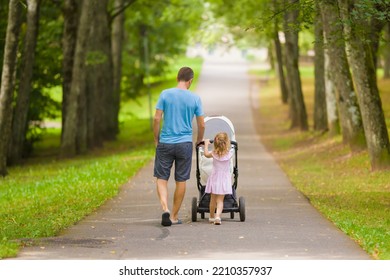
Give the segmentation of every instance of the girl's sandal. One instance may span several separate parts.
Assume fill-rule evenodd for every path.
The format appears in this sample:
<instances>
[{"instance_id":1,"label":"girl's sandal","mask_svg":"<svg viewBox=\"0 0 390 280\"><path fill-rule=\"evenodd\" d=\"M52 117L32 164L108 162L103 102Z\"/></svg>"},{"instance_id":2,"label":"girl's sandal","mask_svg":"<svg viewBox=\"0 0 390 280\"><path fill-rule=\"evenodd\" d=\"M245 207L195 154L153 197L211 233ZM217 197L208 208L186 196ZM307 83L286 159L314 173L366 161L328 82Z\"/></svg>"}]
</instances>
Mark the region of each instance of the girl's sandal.
<instances>
[{"instance_id":1,"label":"girl's sandal","mask_svg":"<svg viewBox=\"0 0 390 280\"><path fill-rule=\"evenodd\" d=\"M219 218L215 218L214 223L214 225L221 225L221 219Z\"/></svg>"}]
</instances>

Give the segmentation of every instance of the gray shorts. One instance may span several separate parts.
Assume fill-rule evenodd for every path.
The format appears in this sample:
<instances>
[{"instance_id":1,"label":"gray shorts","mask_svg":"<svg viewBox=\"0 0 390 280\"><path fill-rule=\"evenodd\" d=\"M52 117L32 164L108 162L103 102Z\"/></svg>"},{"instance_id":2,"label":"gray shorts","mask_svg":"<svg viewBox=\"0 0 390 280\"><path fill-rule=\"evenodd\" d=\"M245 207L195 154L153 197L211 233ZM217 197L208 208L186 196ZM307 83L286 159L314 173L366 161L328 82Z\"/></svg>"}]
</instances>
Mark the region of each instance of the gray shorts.
<instances>
[{"instance_id":1,"label":"gray shorts","mask_svg":"<svg viewBox=\"0 0 390 280\"><path fill-rule=\"evenodd\" d=\"M175 181L179 182L183 182L188 180L190 176L192 161L192 155L193 149L192 142L186 142L184 143L178 143L174 144L160 143L157 145L156 152L154 168L154 177L157 177L159 179L168 180L170 176L172 166L175 161Z\"/></svg>"}]
</instances>

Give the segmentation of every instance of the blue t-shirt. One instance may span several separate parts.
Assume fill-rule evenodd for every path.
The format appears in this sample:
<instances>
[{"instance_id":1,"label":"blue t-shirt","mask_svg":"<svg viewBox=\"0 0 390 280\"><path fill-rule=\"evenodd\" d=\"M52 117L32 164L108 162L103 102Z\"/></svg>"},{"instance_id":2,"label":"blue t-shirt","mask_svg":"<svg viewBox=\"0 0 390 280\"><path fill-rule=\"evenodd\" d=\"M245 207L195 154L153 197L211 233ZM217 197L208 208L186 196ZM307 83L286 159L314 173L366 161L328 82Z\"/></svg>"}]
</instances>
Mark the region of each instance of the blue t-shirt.
<instances>
[{"instance_id":1,"label":"blue t-shirt","mask_svg":"<svg viewBox=\"0 0 390 280\"><path fill-rule=\"evenodd\" d=\"M203 111L200 97L194 94L190 91L177 88L173 88L162 91L162 92L155 108L163 111L163 126L160 135L159 141L162 143L168 143L170 144L188 142L192 142L192 121L194 116L203 116Z\"/></svg>"}]
</instances>

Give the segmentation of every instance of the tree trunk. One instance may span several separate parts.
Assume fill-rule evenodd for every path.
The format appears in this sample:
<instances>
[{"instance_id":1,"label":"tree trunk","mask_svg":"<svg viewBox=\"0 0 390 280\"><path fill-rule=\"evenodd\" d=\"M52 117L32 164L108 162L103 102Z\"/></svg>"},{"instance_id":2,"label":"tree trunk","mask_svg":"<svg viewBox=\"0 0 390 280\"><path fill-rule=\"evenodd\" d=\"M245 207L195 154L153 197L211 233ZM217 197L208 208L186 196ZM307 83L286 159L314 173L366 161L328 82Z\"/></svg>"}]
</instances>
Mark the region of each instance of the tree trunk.
<instances>
[{"instance_id":1,"label":"tree trunk","mask_svg":"<svg viewBox=\"0 0 390 280\"><path fill-rule=\"evenodd\" d=\"M323 35L323 31L322 22L318 5L318 2L316 5L315 36L315 44L314 48L315 52L315 89L314 112L314 130L320 131L324 131L328 130L327 113L326 97L325 88L325 62L324 58Z\"/></svg>"},{"instance_id":2,"label":"tree trunk","mask_svg":"<svg viewBox=\"0 0 390 280\"><path fill-rule=\"evenodd\" d=\"M11 138L12 108L12 102L14 87L14 76L16 65L17 52L19 32L20 28L21 4L19 0L10 0L9 5L8 22L5 42L3 64L0 93L0 176L7 176L7 165L8 145Z\"/></svg>"},{"instance_id":3,"label":"tree trunk","mask_svg":"<svg viewBox=\"0 0 390 280\"><path fill-rule=\"evenodd\" d=\"M65 0L64 5L63 11L64 19L64 24L62 44L63 48L63 61L62 65L63 73L62 78L63 76L62 89L63 87L62 110L62 128L64 127L64 123L66 118L66 109L68 105L68 97L70 93L70 89L72 80L72 72L75 52L77 36L77 28L79 17L79 9L80 5L77 5L76 0Z\"/></svg>"},{"instance_id":4,"label":"tree trunk","mask_svg":"<svg viewBox=\"0 0 390 280\"><path fill-rule=\"evenodd\" d=\"M89 50L88 67L88 92L87 96L88 100L87 104L88 126L88 144L91 147L103 145L103 140L111 139L115 138L115 130L113 127L113 110L114 106L113 89L113 69L111 43L111 36L108 19L107 10L107 0L99 0L94 7L94 17L91 26L88 52Z\"/></svg>"},{"instance_id":5,"label":"tree trunk","mask_svg":"<svg viewBox=\"0 0 390 280\"><path fill-rule=\"evenodd\" d=\"M66 113L63 130L63 135L61 143L61 157L68 157L73 156L78 153L83 152L86 146L86 139L80 139L79 136L85 129L85 119L80 117L80 108L82 104L79 103L85 100L85 92L86 74L85 70L86 66L86 56L87 46L91 24L92 14L94 1L83 1L82 4L80 19L78 30L74 61L72 72L72 80L66 106Z\"/></svg>"},{"instance_id":6,"label":"tree trunk","mask_svg":"<svg viewBox=\"0 0 390 280\"><path fill-rule=\"evenodd\" d=\"M30 99L31 83L35 53L35 49L37 40L39 23L39 9L41 0L27 0L27 27L25 35L25 39L24 48L21 61L21 65L19 86L15 109L13 117L12 132L12 142L10 148L9 160L11 164L20 161L23 155L24 145L26 134L28 127L28 114Z\"/></svg>"},{"instance_id":7,"label":"tree trunk","mask_svg":"<svg viewBox=\"0 0 390 280\"><path fill-rule=\"evenodd\" d=\"M281 42L280 43L278 32L276 32L274 37L275 51L277 63L277 70L281 92L281 97L283 105L288 103L288 93L285 76L284 74L283 59L282 49Z\"/></svg>"},{"instance_id":8,"label":"tree trunk","mask_svg":"<svg viewBox=\"0 0 390 280\"><path fill-rule=\"evenodd\" d=\"M337 102L336 91L334 83L331 77L330 62L328 50L324 49L325 71L325 85L326 99L327 119L329 131L329 136L334 136L340 134L340 125L337 107ZM323 42L326 44L326 41Z\"/></svg>"},{"instance_id":9,"label":"tree trunk","mask_svg":"<svg viewBox=\"0 0 390 280\"><path fill-rule=\"evenodd\" d=\"M111 36L112 44L113 72L113 110L111 118L112 118L112 128L115 135L119 133L119 124L118 119L120 107L121 82L122 72L122 51L124 28L124 11L116 16L113 20L112 25L112 38ZM124 7L124 0L114 0L114 10L122 10Z\"/></svg>"},{"instance_id":10,"label":"tree trunk","mask_svg":"<svg viewBox=\"0 0 390 280\"><path fill-rule=\"evenodd\" d=\"M344 23L344 30L349 59L353 74L353 78L359 99L367 145L372 167L374 169L390 168L390 145L388 133L376 79L376 69L372 55L371 44L367 42L364 38L368 39L369 35L362 32L364 26L367 26L368 22L363 20L362 16L358 21L351 17L351 14L361 14L365 12L357 5L355 1L339 1L340 10L344 22L349 21L351 24Z\"/></svg>"},{"instance_id":11,"label":"tree trunk","mask_svg":"<svg viewBox=\"0 0 390 280\"><path fill-rule=\"evenodd\" d=\"M375 70L378 66L378 53L380 42L381 33L384 28L386 24L386 21L381 19L377 16L374 15L371 20L370 22L366 22L368 27L369 26L370 26L370 33L368 38L366 39L370 40L370 45L372 52L372 56L374 63ZM384 3L377 2L376 4L373 4L373 8L379 11L387 10ZM364 25L364 29L368 28L365 26ZM376 71L375 74L376 76Z\"/></svg>"},{"instance_id":12,"label":"tree trunk","mask_svg":"<svg viewBox=\"0 0 390 280\"><path fill-rule=\"evenodd\" d=\"M343 139L343 142L349 145L352 151L360 150L366 147L363 127L359 107L350 72L345 50L345 46L342 28L340 26L341 21L337 4L337 0L322 0L319 2L321 11L324 30L324 36L327 42L326 47L331 62L329 65L329 69L331 73L331 77L334 82L338 96L337 100L341 123Z\"/></svg>"},{"instance_id":13,"label":"tree trunk","mask_svg":"<svg viewBox=\"0 0 390 280\"><path fill-rule=\"evenodd\" d=\"M389 79L390 77L390 22L388 22L384 32L385 39L384 58L384 74L383 78L385 79Z\"/></svg>"},{"instance_id":14,"label":"tree trunk","mask_svg":"<svg viewBox=\"0 0 390 280\"><path fill-rule=\"evenodd\" d=\"M103 2L97 3L98 5L93 5L93 12L94 16L92 19L89 37L88 51L87 70L87 77L86 104L84 113L85 113L87 122L86 131L88 148L98 147L103 145L105 128L107 123L106 110L103 106L103 104L107 105L105 101L105 94L104 81L105 79L102 64L107 61L107 56L101 51L102 31L102 23L99 22L102 16L102 8L101 3L106 4L107 0L103 0ZM105 10L105 6L103 6L104 12Z\"/></svg>"},{"instance_id":15,"label":"tree trunk","mask_svg":"<svg viewBox=\"0 0 390 280\"><path fill-rule=\"evenodd\" d=\"M288 104L288 99L289 97L286 82L284 70L284 66L282 49L282 45L280 41L279 34L279 23L277 17L274 21L274 37L273 42L274 40L275 53L277 64L277 70L279 81L280 86L282 103L284 104ZM280 0L274 0L273 3L273 7L275 11L279 10L280 8Z\"/></svg>"},{"instance_id":16,"label":"tree trunk","mask_svg":"<svg viewBox=\"0 0 390 280\"><path fill-rule=\"evenodd\" d=\"M295 128L298 127L302 130L308 130L307 114L303 97L299 68L298 64L299 54L298 37L298 33L293 26L298 26L298 20L299 10L292 10L290 11L286 11L285 15L284 26L286 41L285 46L286 54L286 60L287 78L289 85L290 92L289 93L289 97L291 120L291 128ZM291 4L292 2L298 2L294 0L288 0Z\"/></svg>"}]
</instances>

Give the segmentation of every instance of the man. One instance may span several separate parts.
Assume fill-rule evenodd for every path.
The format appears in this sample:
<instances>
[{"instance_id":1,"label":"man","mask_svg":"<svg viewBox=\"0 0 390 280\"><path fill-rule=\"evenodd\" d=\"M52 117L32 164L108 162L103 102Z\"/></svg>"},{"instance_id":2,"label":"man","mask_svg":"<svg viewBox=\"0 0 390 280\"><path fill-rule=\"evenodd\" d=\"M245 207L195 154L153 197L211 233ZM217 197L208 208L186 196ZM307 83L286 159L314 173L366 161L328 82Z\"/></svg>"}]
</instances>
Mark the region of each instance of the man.
<instances>
[{"instance_id":1,"label":"man","mask_svg":"<svg viewBox=\"0 0 390 280\"><path fill-rule=\"evenodd\" d=\"M154 175L157 179L156 183L158 195L163 211L161 224L164 226L170 226L173 224L179 224L182 222L178 219L178 215L186 190L186 182L190 177L193 147L192 142L192 121L195 115L198 129L197 138L197 144L203 140L205 126L202 106L200 97L192 93L189 89L194 77L194 73L192 69L188 67L184 67L179 70L177 77L177 87L162 91L156 106L153 127L156 151L154 171ZM170 213L168 205L168 181L173 163L175 163L175 176L176 186L173 201L172 214ZM163 119L163 126L160 134L160 126Z\"/></svg>"}]
</instances>

